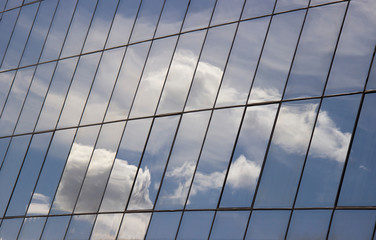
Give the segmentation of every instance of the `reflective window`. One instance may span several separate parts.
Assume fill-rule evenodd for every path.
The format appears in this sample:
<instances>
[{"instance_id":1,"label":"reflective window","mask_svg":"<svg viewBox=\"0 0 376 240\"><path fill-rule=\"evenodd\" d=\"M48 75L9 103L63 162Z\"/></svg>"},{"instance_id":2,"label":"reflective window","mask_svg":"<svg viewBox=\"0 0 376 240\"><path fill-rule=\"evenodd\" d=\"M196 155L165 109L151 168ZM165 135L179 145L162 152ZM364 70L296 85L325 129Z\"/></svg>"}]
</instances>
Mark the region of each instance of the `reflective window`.
<instances>
[{"instance_id":1,"label":"reflective window","mask_svg":"<svg viewBox=\"0 0 376 240\"><path fill-rule=\"evenodd\" d=\"M371 239L373 234L375 223L376 215L376 211L364 210L337 210L335 212L328 239L332 240L337 239L342 239L346 240L355 239Z\"/></svg>"},{"instance_id":2,"label":"reflective window","mask_svg":"<svg viewBox=\"0 0 376 240\"><path fill-rule=\"evenodd\" d=\"M129 121L127 124L115 159L100 209L100 211L124 211L128 201L129 196L144 148L151 124L151 119L141 119L143 120Z\"/></svg>"},{"instance_id":3,"label":"reflective window","mask_svg":"<svg viewBox=\"0 0 376 240\"><path fill-rule=\"evenodd\" d=\"M308 7L309 0L293 1L295 0L278 0L276 4L276 7L275 12L282 12L290 10L295 9L301 8Z\"/></svg>"},{"instance_id":4,"label":"reflective window","mask_svg":"<svg viewBox=\"0 0 376 240\"><path fill-rule=\"evenodd\" d=\"M0 238L3 239L17 239L18 233L22 223L23 219L21 218L16 218L14 219L4 219L2 222L0 229Z\"/></svg>"},{"instance_id":5,"label":"reflective window","mask_svg":"<svg viewBox=\"0 0 376 240\"><path fill-rule=\"evenodd\" d=\"M374 56L372 67L371 65L370 73L368 78L367 89L369 90L376 89L376 60Z\"/></svg>"},{"instance_id":6,"label":"reflective window","mask_svg":"<svg viewBox=\"0 0 376 240\"><path fill-rule=\"evenodd\" d=\"M246 1L242 15L242 19L251 18L266 15L271 14L273 10L276 0L265 0L261 1L257 0L246 0Z\"/></svg>"},{"instance_id":7,"label":"reflective window","mask_svg":"<svg viewBox=\"0 0 376 240\"><path fill-rule=\"evenodd\" d=\"M207 36L204 47L194 77L188 98L186 109L190 110L194 109L209 108L213 107L216 96L217 96L218 88L222 78L223 72L230 49L231 45L233 41L236 24L232 24L210 29Z\"/></svg>"},{"instance_id":8,"label":"reflective window","mask_svg":"<svg viewBox=\"0 0 376 240\"><path fill-rule=\"evenodd\" d=\"M258 191L255 202L255 207L290 207L292 206L305 157L312 132L318 105L318 100L307 100L303 101L286 103L282 104L278 117L265 165L263 171Z\"/></svg>"},{"instance_id":9,"label":"reflective window","mask_svg":"<svg viewBox=\"0 0 376 240\"><path fill-rule=\"evenodd\" d=\"M376 190L371 183L376 181L376 164L374 160L375 158L375 149L374 151L376 130L374 123L376 119L376 114L374 106L376 99L376 94L367 94L364 99L362 108L359 120L353 141L351 151L349 157L338 204L342 206L344 205L351 206L374 206L376 202Z\"/></svg>"},{"instance_id":10,"label":"reflective window","mask_svg":"<svg viewBox=\"0 0 376 240\"><path fill-rule=\"evenodd\" d=\"M216 6L214 11L213 16L211 23L211 25L215 25L227 22L230 22L239 20L245 0L234 0L230 1L224 0L217 0Z\"/></svg>"},{"instance_id":11,"label":"reflective window","mask_svg":"<svg viewBox=\"0 0 376 240\"><path fill-rule=\"evenodd\" d=\"M166 0L160 20L156 33L156 37L164 36L179 33L180 30L182 25L182 22L187 11L189 0Z\"/></svg>"},{"instance_id":12,"label":"reflective window","mask_svg":"<svg viewBox=\"0 0 376 240\"><path fill-rule=\"evenodd\" d=\"M21 229L19 235L17 239L23 240L32 239L39 239L41 235L46 219L45 217L40 217L36 218L32 217L34 218L27 218L25 219Z\"/></svg>"},{"instance_id":13,"label":"reflective window","mask_svg":"<svg viewBox=\"0 0 376 240\"><path fill-rule=\"evenodd\" d=\"M187 204L187 208L216 208L222 187L233 149L236 136L238 132L241 118L244 108L230 108L228 109L218 110L214 111L200 157L190 192Z\"/></svg>"},{"instance_id":14,"label":"reflective window","mask_svg":"<svg viewBox=\"0 0 376 240\"><path fill-rule=\"evenodd\" d=\"M66 232L67 228L70 218L70 216L59 216L55 217L48 217L44 230L42 234L41 239L46 240L56 240L63 239Z\"/></svg>"},{"instance_id":15,"label":"reflective window","mask_svg":"<svg viewBox=\"0 0 376 240\"><path fill-rule=\"evenodd\" d=\"M209 24L215 3L215 0L208 0L204 1L200 0L191 0L189 6L183 27L183 32L186 31L207 27Z\"/></svg>"},{"instance_id":16,"label":"reflective window","mask_svg":"<svg viewBox=\"0 0 376 240\"><path fill-rule=\"evenodd\" d=\"M331 215L331 211L327 210L295 210L293 213L288 232L287 239L291 240L312 239L325 239L327 234L329 224Z\"/></svg>"},{"instance_id":17,"label":"reflective window","mask_svg":"<svg viewBox=\"0 0 376 240\"><path fill-rule=\"evenodd\" d=\"M284 239L287 226L289 221L290 211L275 210L271 211L253 211L249 223L247 233L245 239L250 240L259 240L280 239Z\"/></svg>"},{"instance_id":18,"label":"reflective window","mask_svg":"<svg viewBox=\"0 0 376 240\"><path fill-rule=\"evenodd\" d=\"M119 228L120 222L122 218L123 214L99 214L97 217L90 239L115 239Z\"/></svg>"},{"instance_id":19,"label":"reflective window","mask_svg":"<svg viewBox=\"0 0 376 240\"><path fill-rule=\"evenodd\" d=\"M0 138L0 166L2 166L3 161L8 149L10 141L11 138Z\"/></svg>"},{"instance_id":20,"label":"reflective window","mask_svg":"<svg viewBox=\"0 0 376 240\"><path fill-rule=\"evenodd\" d=\"M152 215L152 216L151 220L146 237L146 239L173 239L175 238L179 222L181 216L181 212L157 212Z\"/></svg>"},{"instance_id":21,"label":"reflective window","mask_svg":"<svg viewBox=\"0 0 376 240\"><path fill-rule=\"evenodd\" d=\"M215 218L213 225L212 231L209 239L243 239L245 230L247 223L249 215L249 211L218 211Z\"/></svg>"},{"instance_id":22,"label":"reflective window","mask_svg":"<svg viewBox=\"0 0 376 240\"><path fill-rule=\"evenodd\" d=\"M151 214L152 213L127 213L129 214L124 214L122 225L119 231L118 238L119 240L134 239L144 239L149 222Z\"/></svg>"},{"instance_id":23,"label":"reflective window","mask_svg":"<svg viewBox=\"0 0 376 240\"><path fill-rule=\"evenodd\" d=\"M376 25L376 15L368 9L376 9L376 2L372 0L363 0L351 2L346 18L336 52L332 68L330 74L326 90L326 94L345 93L343 92L362 91L366 80L372 56L376 43L375 37L376 33L376 28L372 27Z\"/></svg>"},{"instance_id":24,"label":"reflective window","mask_svg":"<svg viewBox=\"0 0 376 240\"><path fill-rule=\"evenodd\" d=\"M337 191L348 149L360 101L360 95L351 95L349 96L327 98L323 100L313 136L305 167L303 174L299 191L296 202L296 207L333 207Z\"/></svg>"},{"instance_id":25,"label":"reflective window","mask_svg":"<svg viewBox=\"0 0 376 240\"><path fill-rule=\"evenodd\" d=\"M208 238L210 229L212 224L212 220L214 216L214 212L210 211L211 212L199 211L186 211L183 216L181 222L179 230L177 237L177 239L191 240L206 239Z\"/></svg>"},{"instance_id":26,"label":"reflective window","mask_svg":"<svg viewBox=\"0 0 376 240\"><path fill-rule=\"evenodd\" d=\"M5 54L7 46L11 38L13 29L16 23L18 15L20 11L20 7L16 9L12 10L1 14L0 29L1 34L2 32L2 36L0 39L0 60L2 63Z\"/></svg>"},{"instance_id":27,"label":"reflective window","mask_svg":"<svg viewBox=\"0 0 376 240\"><path fill-rule=\"evenodd\" d=\"M89 239L93 226L96 216L94 215L74 215L71 220L70 224L65 237L64 239L70 240L83 239Z\"/></svg>"},{"instance_id":28,"label":"reflective window","mask_svg":"<svg viewBox=\"0 0 376 240\"><path fill-rule=\"evenodd\" d=\"M11 71L9 72L1 72L0 75L0 111L3 111L4 105L5 103L10 90L11 90L12 83L14 80L14 78L16 71Z\"/></svg>"},{"instance_id":29,"label":"reflective window","mask_svg":"<svg viewBox=\"0 0 376 240\"><path fill-rule=\"evenodd\" d=\"M320 96L323 92L323 90L334 51L338 37L347 3L345 1L344 3L325 6L318 8L311 8L308 12L304 27L299 43L289 78L284 98L292 98L312 96Z\"/></svg>"},{"instance_id":30,"label":"reflective window","mask_svg":"<svg viewBox=\"0 0 376 240\"><path fill-rule=\"evenodd\" d=\"M175 133L178 121L179 120L177 116L169 116L155 119L146 147L144 151L141 164L138 169L137 174L129 204L128 209L149 209L153 208L155 200L167 161Z\"/></svg>"}]
</instances>

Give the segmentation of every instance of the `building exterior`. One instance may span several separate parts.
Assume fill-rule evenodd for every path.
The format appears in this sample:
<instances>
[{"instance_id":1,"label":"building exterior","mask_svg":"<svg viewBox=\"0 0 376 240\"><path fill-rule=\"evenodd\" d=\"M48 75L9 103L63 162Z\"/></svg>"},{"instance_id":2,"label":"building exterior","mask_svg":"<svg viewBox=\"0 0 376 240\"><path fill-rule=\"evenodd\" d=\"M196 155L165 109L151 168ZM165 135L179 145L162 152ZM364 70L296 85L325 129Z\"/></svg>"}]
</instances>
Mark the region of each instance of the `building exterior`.
<instances>
[{"instance_id":1,"label":"building exterior","mask_svg":"<svg viewBox=\"0 0 376 240\"><path fill-rule=\"evenodd\" d=\"M0 0L0 239L278 239L375 239L376 213L376 69L375 51L376 39L376 0L62 0Z\"/></svg>"}]
</instances>

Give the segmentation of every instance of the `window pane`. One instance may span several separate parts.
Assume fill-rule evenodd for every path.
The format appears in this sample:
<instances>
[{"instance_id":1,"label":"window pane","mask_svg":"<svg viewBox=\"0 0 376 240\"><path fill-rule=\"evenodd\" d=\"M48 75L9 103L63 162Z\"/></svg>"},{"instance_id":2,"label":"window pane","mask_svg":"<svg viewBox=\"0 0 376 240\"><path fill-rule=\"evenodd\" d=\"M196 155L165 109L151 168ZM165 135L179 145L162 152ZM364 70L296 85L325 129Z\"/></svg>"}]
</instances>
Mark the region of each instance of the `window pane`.
<instances>
[{"instance_id":1,"label":"window pane","mask_svg":"<svg viewBox=\"0 0 376 240\"><path fill-rule=\"evenodd\" d=\"M251 91L249 101L249 103L264 101L280 100L290 68L291 63L294 53L304 17L305 11L297 11L295 12L287 13L274 16L269 30L259 65Z\"/></svg>"},{"instance_id":2,"label":"window pane","mask_svg":"<svg viewBox=\"0 0 376 240\"><path fill-rule=\"evenodd\" d=\"M301 182L300 188L296 203L296 207L332 207L336 197L340 179L342 174L343 165L345 161L355 121L356 115L358 111L360 100L360 95L351 95L349 96L327 98L323 100L315 129Z\"/></svg>"},{"instance_id":3,"label":"window pane","mask_svg":"<svg viewBox=\"0 0 376 240\"><path fill-rule=\"evenodd\" d=\"M206 31L197 31L181 35L168 73L158 109L158 114L182 111L187 97L197 63L199 55L204 39Z\"/></svg>"},{"instance_id":4,"label":"window pane","mask_svg":"<svg viewBox=\"0 0 376 240\"><path fill-rule=\"evenodd\" d=\"M375 224L376 215L375 211L363 210L337 210L334 215L333 221L331 227L329 237L328 239L332 240L337 239L345 240L358 239L371 239L373 232Z\"/></svg>"},{"instance_id":5,"label":"window pane","mask_svg":"<svg viewBox=\"0 0 376 240\"><path fill-rule=\"evenodd\" d=\"M246 237L245 239L250 240L261 240L280 239L284 239L287 226L289 221L290 211L285 211L273 210L271 211L253 211L249 224Z\"/></svg>"},{"instance_id":6,"label":"window pane","mask_svg":"<svg viewBox=\"0 0 376 240\"><path fill-rule=\"evenodd\" d=\"M46 219L45 217L40 217L36 218L25 218L22 228L20 231L20 233L17 239L23 240L32 239L39 239L45 223Z\"/></svg>"},{"instance_id":7,"label":"window pane","mask_svg":"<svg viewBox=\"0 0 376 240\"><path fill-rule=\"evenodd\" d=\"M310 1L306 0L295 1L287 0L278 0L276 6L275 12L281 12L290 10L295 9L301 8L308 7L308 2Z\"/></svg>"},{"instance_id":8,"label":"window pane","mask_svg":"<svg viewBox=\"0 0 376 240\"><path fill-rule=\"evenodd\" d=\"M72 58L64 60L58 62L55 72L50 86L42 109L39 117L36 129L38 131L46 130L50 129L54 129L57 123L67 92L70 83L72 78L73 73L76 67L77 58Z\"/></svg>"},{"instance_id":9,"label":"window pane","mask_svg":"<svg viewBox=\"0 0 376 240\"><path fill-rule=\"evenodd\" d=\"M3 239L17 239L17 236L22 223L23 218L17 218L13 219L4 219L1 225L0 232L0 238Z\"/></svg>"},{"instance_id":10,"label":"window pane","mask_svg":"<svg viewBox=\"0 0 376 240\"><path fill-rule=\"evenodd\" d=\"M229 108L231 109L216 110L213 114L205 141L191 188L189 198L187 204L187 208L216 208L230 159L233 149L236 136L238 132L240 121L244 108Z\"/></svg>"},{"instance_id":11,"label":"window pane","mask_svg":"<svg viewBox=\"0 0 376 240\"><path fill-rule=\"evenodd\" d=\"M243 239L249 215L249 211L221 211L217 212L210 237L210 239Z\"/></svg>"},{"instance_id":12,"label":"window pane","mask_svg":"<svg viewBox=\"0 0 376 240\"><path fill-rule=\"evenodd\" d=\"M132 185L138 168L140 159L144 148L151 124L151 119L143 119L139 120L129 121L126 126L125 131L118 150L111 173L101 206L100 211L104 212L107 211L124 211L127 204Z\"/></svg>"},{"instance_id":13,"label":"window pane","mask_svg":"<svg viewBox=\"0 0 376 240\"><path fill-rule=\"evenodd\" d=\"M246 0L242 16L242 19L250 18L255 17L271 14L273 10L276 0L265 0L261 1L257 0Z\"/></svg>"},{"instance_id":14,"label":"window pane","mask_svg":"<svg viewBox=\"0 0 376 240\"><path fill-rule=\"evenodd\" d=\"M237 32L236 37L224 75L216 104L216 106L226 106L240 104L245 104L249 93L250 88L254 75L256 66L259 59L262 45L264 41L266 32L270 18L263 18L250 21L242 22L240 24Z\"/></svg>"},{"instance_id":15,"label":"window pane","mask_svg":"<svg viewBox=\"0 0 376 240\"><path fill-rule=\"evenodd\" d=\"M318 104L318 100L307 100L303 101L286 103L282 104L276 125L261 179L255 203L255 207L290 207L292 206L306 153L316 115Z\"/></svg>"},{"instance_id":16,"label":"window pane","mask_svg":"<svg viewBox=\"0 0 376 240\"><path fill-rule=\"evenodd\" d=\"M108 105L109 99L111 95L119 70L122 58L124 57L125 48L120 48L118 49L110 50L103 53L100 64L97 70L94 82L90 91L90 95L89 95L81 121L80 125L99 123L103 121L104 115ZM84 76L86 77L86 73Z\"/></svg>"},{"instance_id":17,"label":"window pane","mask_svg":"<svg viewBox=\"0 0 376 240\"><path fill-rule=\"evenodd\" d=\"M125 58L120 71L117 82L116 82L114 91L110 101L108 109L106 114L105 121L109 121L123 119L127 119L129 111L136 91L146 59L147 54L150 46L150 42L146 42L129 46L126 51Z\"/></svg>"},{"instance_id":18,"label":"window pane","mask_svg":"<svg viewBox=\"0 0 376 240\"><path fill-rule=\"evenodd\" d=\"M90 160L90 164L87 171L75 209L74 213L93 212L97 212L101 201L114 160L122 133L124 128L125 122L117 122L119 123L106 124L102 126L100 133Z\"/></svg>"},{"instance_id":19,"label":"window pane","mask_svg":"<svg viewBox=\"0 0 376 240\"><path fill-rule=\"evenodd\" d=\"M213 107L226 62L232 42L234 38L234 33L236 28L236 24L231 24L220 27L212 28L209 30L196 72L193 81L190 92L188 97L186 109L190 110L195 109L209 108Z\"/></svg>"},{"instance_id":20,"label":"window pane","mask_svg":"<svg viewBox=\"0 0 376 240\"><path fill-rule=\"evenodd\" d=\"M54 201L52 208L52 214L63 213L71 213L75 205L80 189L83 180L94 148L95 141L96 141L99 129L99 126L92 126L90 127L79 128L74 142L73 144L61 179L59 185Z\"/></svg>"},{"instance_id":21,"label":"window pane","mask_svg":"<svg viewBox=\"0 0 376 240\"><path fill-rule=\"evenodd\" d=\"M25 215L32 194L45 157L48 146L51 139L52 133L36 134L33 137L26 156L14 190L13 191L12 197L6 213L7 216L14 216Z\"/></svg>"},{"instance_id":22,"label":"window pane","mask_svg":"<svg viewBox=\"0 0 376 240\"><path fill-rule=\"evenodd\" d=\"M183 216L177 237L177 239L186 240L197 240L201 239L203 240L208 238L209 233L214 215L214 212L194 211L186 211Z\"/></svg>"},{"instance_id":23,"label":"window pane","mask_svg":"<svg viewBox=\"0 0 376 240\"><path fill-rule=\"evenodd\" d=\"M90 239L115 239L119 228L120 222L122 218L123 214L99 214L97 217L92 234L91 235Z\"/></svg>"},{"instance_id":24,"label":"window pane","mask_svg":"<svg viewBox=\"0 0 376 240\"><path fill-rule=\"evenodd\" d=\"M89 239L93 226L93 224L95 220L95 215L77 215L73 216L66 234L66 236L64 239L70 240L85 239Z\"/></svg>"},{"instance_id":25,"label":"window pane","mask_svg":"<svg viewBox=\"0 0 376 240\"><path fill-rule=\"evenodd\" d=\"M124 214L123 221L122 225L119 231L119 235L118 238L119 240L134 239L144 239L145 234L149 223L151 213L132 213L130 214Z\"/></svg>"},{"instance_id":26,"label":"window pane","mask_svg":"<svg viewBox=\"0 0 376 240\"><path fill-rule=\"evenodd\" d=\"M48 219L45 226L44 231L41 237L41 239L46 240L56 240L63 239L70 219L70 216L59 216L55 217L48 217Z\"/></svg>"},{"instance_id":27,"label":"window pane","mask_svg":"<svg viewBox=\"0 0 376 240\"><path fill-rule=\"evenodd\" d=\"M60 177L64 168L66 161L72 142L76 129L70 129L66 130L60 131L55 132L54 136L49 149L42 169L40 174L36 188L34 191L27 214L30 215L37 215L48 214L55 192L59 183Z\"/></svg>"},{"instance_id":28,"label":"window pane","mask_svg":"<svg viewBox=\"0 0 376 240\"><path fill-rule=\"evenodd\" d=\"M0 166L2 166L4 158L9 146L10 140L12 138L0 138Z\"/></svg>"},{"instance_id":29,"label":"window pane","mask_svg":"<svg viewBox=\"0 0 376 240\"><path fill-rule=\"evenodd\" d=\"M170 37L154 41L147 60L143 74L139 85L130 116L133 117L149 116L154 114L159 100L169 66L177 39L177 37Z\"/></svg>"},{"instance_id":30,"label":"window pane","mask_svg":"<svg viewBox=\"0 0 376 240\"><path fill-rule=\"evenodd\" d=\"M0 32L2 33L2 37L0 39L0 61L2 61L5 54L6 48L10 40L12 32L16 23L17 18L20 11L20 7L16 9L2 13L1 17L0 26Z\"/></svg>"},{"instance_id":31,"label":"window pane","mask_svg":"<svg viewBox=\"0 0 376 240\"><path fill-rule=\"evenodd\" d=\"M157 204L155 209L181 209L184 207L190 185L203 141L207 127L210 115L209 111L184 114L181 121L169 162L160 192Z\"/></svg>"},{"instance_id":32,"label":"window pane","mask_svg":"<svg viewBox=\"0 0 376 240\"><path fill-rule=\"evenodd\" d=\"M371 183L376 182L376 164L375 160L376 154L375 150L376 138L376 128L374 123L376 120L376 112L374 106L376 99L376 94L367 94L364 100L361 113L353 141L344 179L338 204L342 206L374 206L376 202L376 188Z\"/></svg>"},{"instance_id":33,"label":"window pane","mask_svg":"<svg viewBox=\"0 0 376 240\"><path fill-rule=\"evenodd\" d=\"M315 8L311 8L308 12L304 27L289 78L284 99L302 97L319 96L322 94L332 58L332 54L335 49L338 36L346 7L347 2L339 4L331 5Z\"/></svg>"},{"instance_id":34,"label":"window pane","mask_svg":"<svg viewBox=\"0 0 376 240\"><path fill-rule=\"evenodd\" d=\"M376 89L376 57L374 57L369 76L367 86L367 90L369 90Z\"/></svg>"},{"instance_id":35,"label":"window pane","mask_svg":"<svg viewBox=\"0 0 376 240\"><path fill-rule=\"evenodd\" d=\"M239 20L242 9L244 4L244 0L234 0L230 1L224 0L217 0L217 1L213 16L211 23L211 25L215 25L230 22Z\"/></svg>"},{"instance_id":36,"label":"window pane","mask_svg":"<svg viewBox=\"0 0 376 240\"><path fill-rule=\"evenodd\" d=\"M181 214L181 212L155 212L152 217L146 237L146 239L173 239L175 238Z\"/></svg>"},{"instance_id":37,"label":"window pane","mask_svg":"<svg viewBox=\"0 0 376 240\"><path fill-rule=\"evenodd\" d=\"M189 0L166 0L161 17L160 21L157 28L156 37L164 36L179 33L179 32L181 28L182 22L188 7Z\"/></svg>"},{"instance_id":38,"label":"window pane","mask_svg":"<svg viewBox=\"0 0 376 240\"><path fill-rule=\"evenodd\" d=\"M142 162L139 168L136 181L134 185L132 195L129 204L128 209L149 209L153 208L154 203L169 154L171 146L175 133L178 121L179 120L177 116L169 116L155 119L145 151L143 155Z\"/></svg>"},{"instance_id":39,"label":"window pane","mask_svg":"<svg viewBox=\"0 0 376 240\"><path fill-rule=\"evenodd\" d=\"M249 107L244 118L241 131L238 139L237 144L230 167L220 205L222 207L249 207L253 199L254 193L259 176L259 173L264 159L265 153L274 121L278 105L266 105L264 106L259 106Z\"/></svg>"},{"instance_id":40,"label":"window pane","mask_svg":"<svg viewBox=\"0 0 376 240\"><path fill-rule=\"evenodd\" d=\"M2 111L5 106L4 105L9 92L11 89L12 83L14 80L14 78L16 71L10 71L8 72L1 72L0 75L0 111Z\"/></svg>"},{"instance_id":41,"label":"window pane","mask_svg":"<svg viewBox=\"0 0 376 240\"><path fill-rule=\"evenodd\" d=\"M182 31L187 31L195 29L203 28L208 26L210 18L212 14L214 5L215 4L215 0L208 0L204 1L200 0L191 0L189 6L187 13L187 14L183 27Z\"/></svg>"},{"instance_id":42,"label":"window pane","mask_svg":"<svg viewBox=\"0 0 376 240\"><path fill-rule=\"evenodd\" d=\"M368 72L375 45L376 28L372 27L376 25L376 16L373 11L369 11L369 9L376 9L376 1L370 0L363 0L361 1L353 1L349 6L349 8L343 28L331 71L326 90L326 94L333 94L363 90L364 85Z\"/></svg>"}]
</instances>

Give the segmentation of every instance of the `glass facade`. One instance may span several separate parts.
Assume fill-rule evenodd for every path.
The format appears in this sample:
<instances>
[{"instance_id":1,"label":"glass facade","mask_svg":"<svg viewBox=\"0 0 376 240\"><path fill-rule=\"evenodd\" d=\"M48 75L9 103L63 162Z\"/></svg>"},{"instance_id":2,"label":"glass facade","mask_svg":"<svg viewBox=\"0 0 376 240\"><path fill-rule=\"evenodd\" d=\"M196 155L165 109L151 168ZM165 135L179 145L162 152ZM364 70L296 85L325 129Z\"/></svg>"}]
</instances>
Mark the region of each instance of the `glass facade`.
<instances>
[{"instance_id":1,"label":"glass facade","mask_svg":"<svg viewBox=\"0 0 376 240\"><path fill-rule=\"evenodd\" d=\"M376 0L4 0L0 0L0 239L290 239L360 239L375 240L376 222Z\"/></svg>"}]
</instances>

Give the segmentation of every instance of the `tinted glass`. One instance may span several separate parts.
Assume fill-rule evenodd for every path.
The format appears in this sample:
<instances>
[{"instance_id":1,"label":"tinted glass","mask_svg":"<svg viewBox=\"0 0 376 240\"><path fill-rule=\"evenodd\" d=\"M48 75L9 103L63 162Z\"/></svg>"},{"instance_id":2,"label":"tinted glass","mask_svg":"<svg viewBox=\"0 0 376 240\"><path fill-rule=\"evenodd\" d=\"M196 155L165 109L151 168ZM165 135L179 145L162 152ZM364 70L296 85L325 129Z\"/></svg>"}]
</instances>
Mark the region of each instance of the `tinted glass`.
<instances>
[{"instance_id":1,"label":"tinted glass","mask_svg":"<svg viewBox=\"0 0 376 240\"><path fill-rule=\"evenodd\" d=\"M184 212L184 214L182 218L181 223L177 237L177 239L194 240L203 239L207 239L209 235L210 227L211 229L212 220L214 216L214 212L194 211L190 212Z\"/></svg>"},{"instance_id":2,"label":"tinted glass","mask_svg":"<svg viewBox=\"0 0 376 240\"><path fill-rule=\"evenodd\" d=\"M219 211L216 215L213 225L212 231L209 239L243 239L244 233L247 223L249 215L249 211Z\"/></svg>"},{"instance_id":3,"label":"tinted glass","mask_svg":"<svg viewBox=\"0 0 376 240\"><path fill-rule=\"evenodd\" d=\"M174 239L174 236L175 237L181 214L181 212L162 212L158 213L154 213L152 217L146 237L146 239Z\"/></svg>"}]
</instances>

